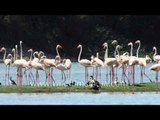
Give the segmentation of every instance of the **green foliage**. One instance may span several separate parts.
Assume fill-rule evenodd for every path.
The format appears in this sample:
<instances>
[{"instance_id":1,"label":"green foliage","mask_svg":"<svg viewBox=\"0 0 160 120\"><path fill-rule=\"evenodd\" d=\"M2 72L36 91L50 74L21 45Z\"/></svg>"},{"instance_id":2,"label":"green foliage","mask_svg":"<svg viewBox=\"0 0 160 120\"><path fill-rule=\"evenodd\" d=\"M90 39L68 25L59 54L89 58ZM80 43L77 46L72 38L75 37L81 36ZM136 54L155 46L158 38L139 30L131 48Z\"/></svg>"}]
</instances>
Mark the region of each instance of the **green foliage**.
<instances>
[{"instance_id":1,"label":"green foliage","mask_svg":"<svg viewBox=\"0 0 160 120\"><path fill-rule=\"evenodd\" d=\"M159 33L160 29L160 25L159 23L160 19L160 15L0 15L0 43L8 47L12 47L19 43L21 39L25 45L30 47L34 49L38 49L51 54L55 55L56 53L55 48L57 44L61 44L64 48L60 51L62 56L69 57L72 59L77 59L78 53L79 52L76 48L78 44L83 44L83 51L82 56L85 58L90 58L91 55L95 55L97 52L104 53L102 46L103 42L108 42L109 46L109 56L113 56L114 47L110 44L114 39L118 40L118 44L123 45L123 51L129 51L129 47L127 45L130 41L134 42L138 39L140 39L142 44L143 53L139 53L142 54L151 53L153 46L160 47L159 42L160 35ZM100 57L103 58L104 54L100 54Z\"/></svg>"}]
</instances>

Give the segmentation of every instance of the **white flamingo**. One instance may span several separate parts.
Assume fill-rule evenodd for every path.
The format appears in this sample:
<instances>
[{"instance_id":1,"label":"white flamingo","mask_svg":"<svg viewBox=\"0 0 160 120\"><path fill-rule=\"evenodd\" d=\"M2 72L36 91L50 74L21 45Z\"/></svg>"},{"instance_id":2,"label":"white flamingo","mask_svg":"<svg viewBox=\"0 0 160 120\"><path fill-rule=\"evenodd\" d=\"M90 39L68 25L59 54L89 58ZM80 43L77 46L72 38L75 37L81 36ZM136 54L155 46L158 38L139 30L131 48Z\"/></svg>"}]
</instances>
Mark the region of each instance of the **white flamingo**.
<instances>
[{"instance_id":1,"label":"white flamingo","mask_svg":"<svg viewBox=\"0 0 160 120\"><path fill-rule=\"evenodd\" d=\"M85 68L85 82L87 82L88 78L88 67L91 67L92 65L91 61L87 59L80 59L82 51L82 45L80 43L77 47L77 49L80 48L80 51L78 57L78 63L84 66Z\"/></svg>"},{"instance_id":2,"label":"white flamingo","mask_svg":"<svg viewBox=\"0 0 160 120\"><path fill-rule=\"evenodd\" d=\"M8 84L9 86L9 80L10 76L9 72L10 74L10 66L12 63L12 55L10 54L9 53L6 59L6 48L2 47L0 51L0 52L4 51L4 54L3 59L5 66L6 64L5 77L5 86L6 84L6 80Z\"/></svg>"}]
</instances>

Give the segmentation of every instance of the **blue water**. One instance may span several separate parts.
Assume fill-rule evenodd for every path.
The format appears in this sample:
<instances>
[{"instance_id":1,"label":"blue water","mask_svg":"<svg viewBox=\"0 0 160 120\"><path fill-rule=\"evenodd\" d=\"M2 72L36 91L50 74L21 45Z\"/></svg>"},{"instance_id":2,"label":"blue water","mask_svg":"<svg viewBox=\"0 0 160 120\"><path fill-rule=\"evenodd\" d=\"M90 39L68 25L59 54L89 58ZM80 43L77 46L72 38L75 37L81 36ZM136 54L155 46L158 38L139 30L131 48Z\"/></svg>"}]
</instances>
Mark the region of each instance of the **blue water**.
<instances>
[{"instance_id":1,"label":"blue water","mask_svg":"<svg viewBox=\"0 0 160 120\"><path fill-rule=\"evenodd\" d=\"M54 93L50 94L42 93L25 93L21 94L15 93L5 94L1 93L0 96L0 105L160 105L160 93L158 92L143 92L129 93L125 92L125 93L118 92L113 92L111 93Z\"/></svg>"},{"instance_id":2,"label":"blue water","mask_svg":"<svg viewBox=\"0 0 160 120\"><path fill-rule=\"evenodd\" d=\"M70 83L70 81L76 81L77 84L84 84L85 80L85 78L84 67L81 65L77 63L72 63L71 73L71 77L65 81L65 83ZM53 72L53 76L56 83L57 84L63 84L64 82L62 79L61 75L61 71L55 68L54 68ZM108 84L109 82L109 78L107 82L106 77L106 67L102 67L104 68L101 68L101 80L99 76L98 79L98 81L103 84ZM0 64L0 81L2 84L3 86L5 83L5 66L4 64ZM147 64L146 69L146 71L145 69L147 75L151 80L155 81L155 73L154 71L150 71L149 68L153 63L151 64ZM135 67L135 77L136 83L140 83L140 68L137 64ZM40 70L39 72L39 76L40 84L45 84L46 76L44 71ZM11 64L10 75L14 81L15 79L16 81L16 67L13 67ZM118 70L118 82L121 82L121 78L122 70L120 67ZM28 84L28 80L27 82L25 75L23 75L23 79L22 83L24 84ZM90 67L88 70L89 70L89 76L93 74L93 68ZM144 76L144 82L150 82L148 78ZM32 72L34 76L34 80L35 78L35 69L33 69ZM126 71L126 75L128 75L128 71ZM30 80L31 83L34 83L32 82L34 81ZM23 70L24 72L24 67Z\"/></svg>"}]
</instances>

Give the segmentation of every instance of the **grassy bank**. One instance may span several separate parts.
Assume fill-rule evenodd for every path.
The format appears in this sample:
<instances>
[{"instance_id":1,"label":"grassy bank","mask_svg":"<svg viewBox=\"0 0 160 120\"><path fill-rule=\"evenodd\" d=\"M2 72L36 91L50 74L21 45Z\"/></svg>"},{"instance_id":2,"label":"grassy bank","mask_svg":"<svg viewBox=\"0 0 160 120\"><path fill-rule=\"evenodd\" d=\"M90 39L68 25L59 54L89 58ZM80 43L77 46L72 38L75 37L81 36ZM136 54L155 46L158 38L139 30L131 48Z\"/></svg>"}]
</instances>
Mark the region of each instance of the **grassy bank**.
<instances>
[{"instance_id":1,"label":"grassy bank","mask_svg":"<svg viewBox=\"0 0 160 120\"><path fill-rule=\"evenodd\" d=\"M123 85L123 86L119 84L120 85L107 85L101 86L101 88L97 91L92 89L92 87L88 86L29 86L25 85L21 86L0 86L0 93L46 93L63 92L96 92L94 91L99 92L145 92L156 91L160 91L160 83L156 84L157 83L144 83L142 84L136 84L131 86L127 85Z\"/></svg>"}]
</instances>

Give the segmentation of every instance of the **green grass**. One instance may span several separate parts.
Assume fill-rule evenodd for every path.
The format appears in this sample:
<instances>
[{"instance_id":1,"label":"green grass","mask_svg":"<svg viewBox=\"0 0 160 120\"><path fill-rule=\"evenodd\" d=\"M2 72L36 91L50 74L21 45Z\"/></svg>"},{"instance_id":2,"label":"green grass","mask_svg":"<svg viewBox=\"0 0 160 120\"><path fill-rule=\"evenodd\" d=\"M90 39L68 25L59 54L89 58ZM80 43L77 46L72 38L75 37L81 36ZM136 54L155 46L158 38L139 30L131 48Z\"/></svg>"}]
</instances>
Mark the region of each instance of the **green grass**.
<instances>
[{"instance_id":1,"label":"green grass","mask_svg":"<svg viewBox=\"0 0 160 120\"><path fill-rule=\"evenodd\" d=\"M160 91L160 83L157 84L153 82L154 83L147 83L131 85L119 85L121 84L115 85L105 85L101 86L101 87L98 91L94 90L89 86L57 86L29 86L25 85L21 86L0 86L0 93L47 93L64 92L147 92L156 91Z\"/></svg>"}]
</instances>

